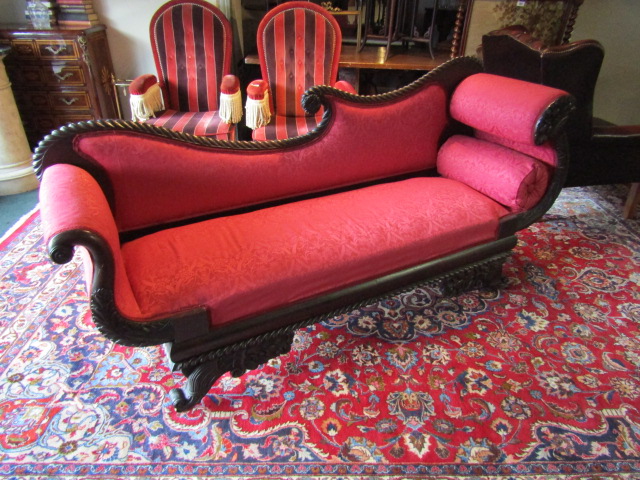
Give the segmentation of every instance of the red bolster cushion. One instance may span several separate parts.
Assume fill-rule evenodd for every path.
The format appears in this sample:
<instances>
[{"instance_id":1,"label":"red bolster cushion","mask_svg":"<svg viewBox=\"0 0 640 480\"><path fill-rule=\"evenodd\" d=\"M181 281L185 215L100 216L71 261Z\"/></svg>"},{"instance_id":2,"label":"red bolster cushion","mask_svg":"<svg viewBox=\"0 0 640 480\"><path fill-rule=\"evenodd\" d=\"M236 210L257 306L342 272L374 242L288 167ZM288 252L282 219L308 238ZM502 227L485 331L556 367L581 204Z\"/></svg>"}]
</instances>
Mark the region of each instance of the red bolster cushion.
<instances>
[{"instance_id":1,"label":"red bolster cushion","mask_svg":"<svg viewBox=\"0 0 640 480\"><path fill-rule=\"evenodd\" d=\"M453 118L467 125L494 135L518 142L534 145L535 141L534 136L537 124L541 116L550 105L561 96L567 95L565 91L541 85L491 74L479 73L466 78L455 90L451 100L450 111Z\"/></svg>"},{"instance_id":2,"label":"red bolster cushion","mask_svg":"<svg viewBox=\"0 0 640 480\"><path fill-rule=\"evenodd\" d=\"M534 145L522 143L496 136L480 130L475 130L475 137L484 140L488 142L502 145L510 149L518 151L524 154L537 159L552 167L556 167L558 163L558 153L553 143L551 142L547 142L541 145Z\"/></svg>"},{"instance_id":3,"label":"red bolster cushion","mask_svg":"<svg viewBox=\"0 0 640 480\"><path fill-rule=\"evenodd\" d=\"M132 81L129 86L129 93L132 95L139 95L143 94L153 85L157 83L157 79L155 75L151 74L145 74L141 75Z\"/></svg>"},{"instance_id":4,"label":"red bolster cushion","mask_svg":"<svg viewBox=\"0 0 640 480\"><path fill-rule=\"evenodd\" d=\"M450 138L441 148L438 155L437 166L438 172L444 177L462 182L516 212L529 209L539 202L546 191L549 179L548 167L543 163L531 157L505 147L467 136L458 135Z\"/></svg>"}]
</instances>

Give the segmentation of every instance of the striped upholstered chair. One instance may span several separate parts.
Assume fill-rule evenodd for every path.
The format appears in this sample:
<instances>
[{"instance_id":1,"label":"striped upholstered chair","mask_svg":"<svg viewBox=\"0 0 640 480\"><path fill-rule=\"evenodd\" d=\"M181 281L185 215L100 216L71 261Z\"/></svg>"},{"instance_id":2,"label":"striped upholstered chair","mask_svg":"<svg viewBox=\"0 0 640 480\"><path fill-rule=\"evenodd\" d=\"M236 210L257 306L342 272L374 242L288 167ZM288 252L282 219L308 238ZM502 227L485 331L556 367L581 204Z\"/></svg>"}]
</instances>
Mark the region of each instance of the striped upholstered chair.
<instances>
[{"instance_id":1,"label":"striped upholstered chair","mask_svg":"<svg viewBox=\"0 0 640 480\"><path fill-rule=\"evenodd\" d=\"M230 22L218 8L203 0L172 0L161 6L153 15L149 29L151 44L158 76L150 74L141 75L130 84L131 108L134 119L195 135L211 136L225 140L235 140L235 124L242 118L242 105L239 79L230 73L232 54L232 28Z\"/></svg>"},{"instance_id":2,"label":"striped upholstered chair","mask_svg":"<svg viewBox=\"0 0 640 480\"><path fill-rule=\"evenodd\" d=\"M257 43L262 79L251 82L247 88L246 125L253 130L253 140L277 140L302 135L315 128L322 116L322 110L313 115L306 113L301 104L302 94L313 85L331 85L356 94L354 87L344 81L336 82L342 39L340 27L334 17L323 7L307 1L290 1L279 5L267 12L259 24L257 34Z\"/></svg>"}]
</instances>

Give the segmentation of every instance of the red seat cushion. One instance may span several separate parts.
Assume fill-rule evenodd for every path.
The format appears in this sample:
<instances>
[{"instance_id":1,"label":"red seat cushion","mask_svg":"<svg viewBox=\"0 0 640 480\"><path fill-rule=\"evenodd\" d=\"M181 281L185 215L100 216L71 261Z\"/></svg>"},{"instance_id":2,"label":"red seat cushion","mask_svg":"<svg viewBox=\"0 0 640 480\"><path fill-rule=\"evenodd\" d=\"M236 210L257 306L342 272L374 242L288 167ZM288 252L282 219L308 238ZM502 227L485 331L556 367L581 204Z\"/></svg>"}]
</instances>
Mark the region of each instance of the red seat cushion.
<instances>
[{"instance_id":1,"label":"red seat cushion","mask_svg":"<svg viewBox=\"0 0 640 480\"><path fill-rule=\"evenodd\" d=\"M235 128L221 120L217 111L193 112L181 112L174 110L166 110L158 114L157 118L149 118L146 123L171 129L175 131L194 135L207 136L213 136L223 140L234 140Z\"/></svg>"},{"instance_id":2,"label":"red seat cushion","mask_svg":"<svg viewBox=\"0 0 640 480\"><path fill-rule=\"evenodd\" d=\"M460 182L437 177L411 179L283 205L229 217L223 217L155 233L123 245L122 254L132 288L144 317L205 304L210 310L212 325L218 325L367 280L496 238L499 217L508 213L504 207Z\"/></svg>"}]
</instances>

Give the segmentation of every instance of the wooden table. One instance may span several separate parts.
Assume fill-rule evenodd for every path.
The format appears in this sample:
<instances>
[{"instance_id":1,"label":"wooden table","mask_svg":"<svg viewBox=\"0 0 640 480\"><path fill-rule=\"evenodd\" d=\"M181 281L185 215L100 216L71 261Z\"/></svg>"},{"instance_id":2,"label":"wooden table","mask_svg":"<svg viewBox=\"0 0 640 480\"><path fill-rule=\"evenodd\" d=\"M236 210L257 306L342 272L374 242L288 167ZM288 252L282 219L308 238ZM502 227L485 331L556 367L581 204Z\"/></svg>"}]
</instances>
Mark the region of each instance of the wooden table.
<instances>
[{"instance_id":1,"label":"wooden table","mask_svg":"<svg viewBox=\"0 0 640 480\"><path fill-rule=\"evenodd\" d=\"M356 45L343 45L339 62L340 71L339 78L350 81L358 91L359 90L360 70L364 69L375 70L395 70L430 71L448 60L450 56L450 51L435 51L433 60L427 49L423 50L416 48L405 49L399 46L392 46L388 57L385 62L386 46L367 45L358 53ZM245 63L257 65L259 62L257 54L252 54L245 57Z\"/></svg>"},{"instance_id":2,"label":"wooden table","mask_svg":"<svg viewBox=\"0 0 640 480\"><path fill-rule=\"evenodd\" d=\"M386 61L385 62L386 46L365 46L359 53L354 45L343 45L339 62L339 66L343 68L368 69L407 70L429 71L448 60L450 56L450 52L435 51L433 60L428 51L415 48L405 49L399 46L397 47L392 46Z\"/></svg>"}]
</instances>

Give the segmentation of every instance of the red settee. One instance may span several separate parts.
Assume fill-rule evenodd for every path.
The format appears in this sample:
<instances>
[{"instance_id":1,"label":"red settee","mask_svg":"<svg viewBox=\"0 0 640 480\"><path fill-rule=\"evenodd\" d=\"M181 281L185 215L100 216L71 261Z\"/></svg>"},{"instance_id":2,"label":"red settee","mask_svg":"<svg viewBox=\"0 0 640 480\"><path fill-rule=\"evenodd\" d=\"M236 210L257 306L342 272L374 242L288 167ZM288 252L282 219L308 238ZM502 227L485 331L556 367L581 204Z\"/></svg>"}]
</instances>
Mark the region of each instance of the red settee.
<instances>
[{"instance_id":1,"label":"red settee","mask_svg":"<svg viewBox=\"0 0 640 480\"><path fill-rule=\"evenodd\" d=\"M564 182L567 161L561 128L572 108L572 97L559 90L483 73L480 63L470 58L456 58L404 88L382 95L362 97L321 85L307 91L304 107L312 111L323 105L325 113L319 127L305 136L273 142L224 142L126 121L96 121L68 125L43 139L34 156L34 166L41 181L41 213L50 256L56 262L69 262L77 246L84 247L92 315L103 335L125 345L167 344L173 366L188 378L185 387L170 392L176 408L183 411L197 404L223 372L238 375L288 350L295 330L408 286L439 281L450 292L499 281L503 262L516 243L515 233L535 221L552 205Z\"/></svg>"}]
</instances>

